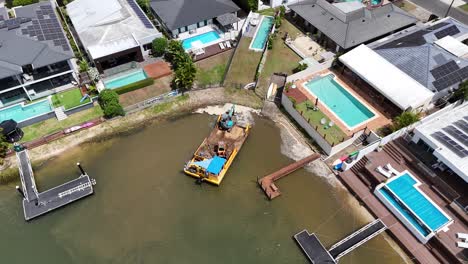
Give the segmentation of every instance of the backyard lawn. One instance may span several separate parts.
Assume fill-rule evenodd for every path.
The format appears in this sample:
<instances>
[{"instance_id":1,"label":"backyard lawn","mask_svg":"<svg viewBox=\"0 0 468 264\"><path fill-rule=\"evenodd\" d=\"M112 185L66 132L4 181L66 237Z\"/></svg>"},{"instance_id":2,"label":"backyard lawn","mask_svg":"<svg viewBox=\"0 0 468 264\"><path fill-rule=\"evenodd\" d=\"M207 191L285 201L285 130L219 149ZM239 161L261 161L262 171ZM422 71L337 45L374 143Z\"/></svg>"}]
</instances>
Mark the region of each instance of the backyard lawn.
<instances>
[{"instance_id":1,"label":"backyard lawn","mask_svg":"<svg viewBox=\"0 0 468 264\"><path fill-rule=\"evenodd\" d=\"M316 129L322 136L326 134L326 140L331 144L335 144L340 143L343 139L347 137L345 133L336 125L328 127L327 123L331 121L319 110L315 111L312 109L313 103L308 100L296 105L296 109L300 114L302 111L302 115L315 129L318 125L318 129ZM327 124L322 126L321 121L324 117Z\"/></svg>"},{"instance_id":2,"label":"backyard lawn","mask_svg":"<svg viewBox=\"0 0 468 264\"><path fill-rule=\"evenodd\" d=\"M83 123L87 121L92 120L99 117L103 114L101 109L98 105L94 107L69 116L68 118L59 122L57 119L53 118L44 121L22 128L24 132L24 138L20 141L25 142L30 141L62 130L69 127Z\"/></svg>"},{"instance_id":3,"label":"backyard lawn","mask_svg":"<svg viewBox=\"0 0 468 264\"><path fill-rule=\"evenodd\" d=\"M240 42L235 55L232 62L224 84L227 88L233 85L245 85L249 83L254 82L255 76L262 54L261 52L256 52L249 50L249 46L252 38L243 37Z\"/></svg>"},{"instance_id":4,"label":"backyard lawn","mask_svg":"<svg viewBox=\"0 0 468 264\"><path fill-rule=\"evenodd\" d=\"M160 95L171 91L171 82L173 78L173 74L154 80L154 84L140 89L123 94L119 96L119 100L121 105L125 107L136 104L143 101Z\"/></svg>"},{"instance_id":5,"label":"backyard lawn","mask_svg":"<svg viewBox=\"0 0 468 264\"><path fill-rule=\"evenodd\" d=\"M196 82L199 86L204 86L212 84L219 84L221 83L225 73L228 61L233 51L227 51L209 58L196 62L197 71Z\"/></svg>"},{"instance_id":6,"label":"backyard lawn","mask_svg":"<svg viewBox=\"0 0 468 264\"><path fill-rule=\"evenodd\" d=\"M56 108L62 106L66 109L70 109L77 106L90 102L89 98L80 103L80 101L82 97L81 93L78 87L73 89L69 90L56 94L55 93L52 97L52 102L54 107Z\"/></svg>"},{"instance_id":7,"label":"backyard lawn","mask_svg":"<svg viewBox=\"0 0 468 264\"><path fill-rule=\"evenodd\" d=\"M468 3L460 6L458 7L465 11L468 12Z\"/></svg>"},{"instance_id":8,"label":"backyard lawn","mask_svg":"<svg viewBox=\"0 0 468 264\"><path fill-rule=\"evenodd\" d=\"M289 75L293 73L293 69L297 67L302 58L299 56L285 44L284 45L283 37L286 32L291 36L296 36L301 33L295 26L285 19L284 18L282 24L276 37L273 44L273 49L269 50L268 51L267 59L259 79L258 90L266 92L270 77L273 73L278 72L283 72Z\"/></svg>"}]
</instances>

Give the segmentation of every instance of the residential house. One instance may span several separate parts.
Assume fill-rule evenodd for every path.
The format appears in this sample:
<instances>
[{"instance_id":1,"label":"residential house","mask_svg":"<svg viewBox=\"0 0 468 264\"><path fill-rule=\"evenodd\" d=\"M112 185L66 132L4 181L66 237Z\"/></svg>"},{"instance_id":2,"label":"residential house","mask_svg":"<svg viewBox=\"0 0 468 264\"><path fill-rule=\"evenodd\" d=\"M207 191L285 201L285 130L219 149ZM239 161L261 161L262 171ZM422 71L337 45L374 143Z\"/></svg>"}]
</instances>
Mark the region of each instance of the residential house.
<instances>
[{"instance_id":1,"label":"residential house","mask_svg":"<svg viewBox=\"0 0 468 264\"><path fill-rule=\"evenodd\" d=\"M156 38L163 36L154 26L134 0L75 0L66 6L67 11L80 41L87 53L89 58L101 74L104 70L133 61L142 62L149 53L151 46L151 42Z\"/></svg>"},{"instance_id":2,"label":"residential house","mask_svg":"<svg viewBox=\"0 0 468 264\"><path fill-rule=\"evenodd\" d=\"M76 80L75 69L72 59L74 55L60 22L53 2L42 2L13 9L14 18L9 18L5 8L0 8L0 107L9 105L27 100L34 100L52 94L58 89L65 89L74 85L70 84Z\"/></svg>"},{"instance_id":3,"label":"residential house","mask_svg":"<svg viewBox=\"0 0 468 264\"><path fill-rule=\"evenodd\" d=\"M238 20L237 13L240 9L235 3L230 0L199 0L195 1L191 0L152 0L150 3L151 8L155 16L160 22L163 28L174 38L178 38L181 33L187 32L192 34L196 34L197 29L202 28L209 25L213 25L224 31L231 29L232 28L238 31L241 25L238 25Z\"/></svg>"},{"instance_id":4,"label":"residential house","mask_svg":"<svg viewBox=\"0 0 468 264\"><path fill-rule=\"evenodd\" d=\"M350 2L330 3L325 0L306 0L295 4L289 5L292 13L293 20L306 31L323 46L335 52L345 51L364 43L368 43L413 25L417 22L417 19L391 3L374 8L368 7L358 1Z\"/></svg>"}]
</instances>

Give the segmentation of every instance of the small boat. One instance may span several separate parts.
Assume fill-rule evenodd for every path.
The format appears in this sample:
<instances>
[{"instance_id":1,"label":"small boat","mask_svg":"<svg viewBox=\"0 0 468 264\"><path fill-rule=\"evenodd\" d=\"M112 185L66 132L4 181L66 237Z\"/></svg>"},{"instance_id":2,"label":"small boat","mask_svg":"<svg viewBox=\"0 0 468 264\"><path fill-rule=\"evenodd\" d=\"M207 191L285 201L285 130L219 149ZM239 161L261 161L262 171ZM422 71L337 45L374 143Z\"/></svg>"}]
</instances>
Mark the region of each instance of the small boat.
<instances>
[{"instance_id":1,"label":"small boat","mask_svg":"<svg viewBox=\"0 0 468 264\"><path fill-rule=\"evenodd\" d=\"M250 125L242 126L237 124L234 116L235 114L235 106L233 106L230 111L218 116L216 124L213 130L210 134L202 143L195 152L191 160L187 162L184 168L184 172L189 175L198 179L199 183L205 181L219 186L246 139L250 131Z\"/></svg>"}]
</instances>

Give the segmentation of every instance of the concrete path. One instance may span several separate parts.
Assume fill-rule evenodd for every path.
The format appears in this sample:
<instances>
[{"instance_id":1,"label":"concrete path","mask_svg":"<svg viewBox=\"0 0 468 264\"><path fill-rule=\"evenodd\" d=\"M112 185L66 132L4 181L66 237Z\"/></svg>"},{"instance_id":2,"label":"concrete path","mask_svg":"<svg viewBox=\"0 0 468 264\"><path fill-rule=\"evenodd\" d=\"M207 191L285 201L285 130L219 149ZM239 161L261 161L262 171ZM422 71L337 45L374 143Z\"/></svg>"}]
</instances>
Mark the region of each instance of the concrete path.
<instances>
[{"instance_id":1,"label":"concrete path","mask_svg":"<svg viewBox=\"0 0 468 264\"><path fill-rule=\"evenodd\" d=\"M427 10L440 17L444 17L448 9L450 4L450 0L409 0L413 3ZM468 0L455 0L454 5L451 9L448 15L458 20L467 25L468 25L468 13L460 9L455 7L462 1L463 2L468 3Z\"/></svg>"}]
</instances>

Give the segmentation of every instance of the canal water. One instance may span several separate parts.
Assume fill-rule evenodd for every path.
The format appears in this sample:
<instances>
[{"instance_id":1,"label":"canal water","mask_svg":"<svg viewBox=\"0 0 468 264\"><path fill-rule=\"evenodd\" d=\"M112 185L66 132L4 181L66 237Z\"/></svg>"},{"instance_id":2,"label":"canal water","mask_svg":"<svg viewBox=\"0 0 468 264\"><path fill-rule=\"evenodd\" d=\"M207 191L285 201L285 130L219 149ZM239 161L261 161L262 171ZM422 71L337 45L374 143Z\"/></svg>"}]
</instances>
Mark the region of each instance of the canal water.
<instances>
[{"instance_id":1,"label":"canal water","mask_svg":"<svg viewBox=\"0 0 468 264\"><path fill-rule=\"evenodd\" d=\"M28 223L24 221L20 199L13 185L0 187L0 263L205 263L308 263L291 236L305 228L318 234L325 245L329 246L366 223L349 204L345 190L330 185L327 180L302 169L278 182L283 195L273 201L268 201L254 180L293 161L281 154L281 141L280 132L273 122L262 118L257 118L251 134L220 187L208 185L196 185L194 179L183 174L182 167L214 125L214 116L197 114L159 123L132 134L98 143L87 144L46 163L36 170L36 178L40 191L51 187L79 175L74 163L81 161L88 173L97 180L94 195ZM340 263L400 263L404 261L381 235L340 260Z\"/></svg>"}]
</instances>

